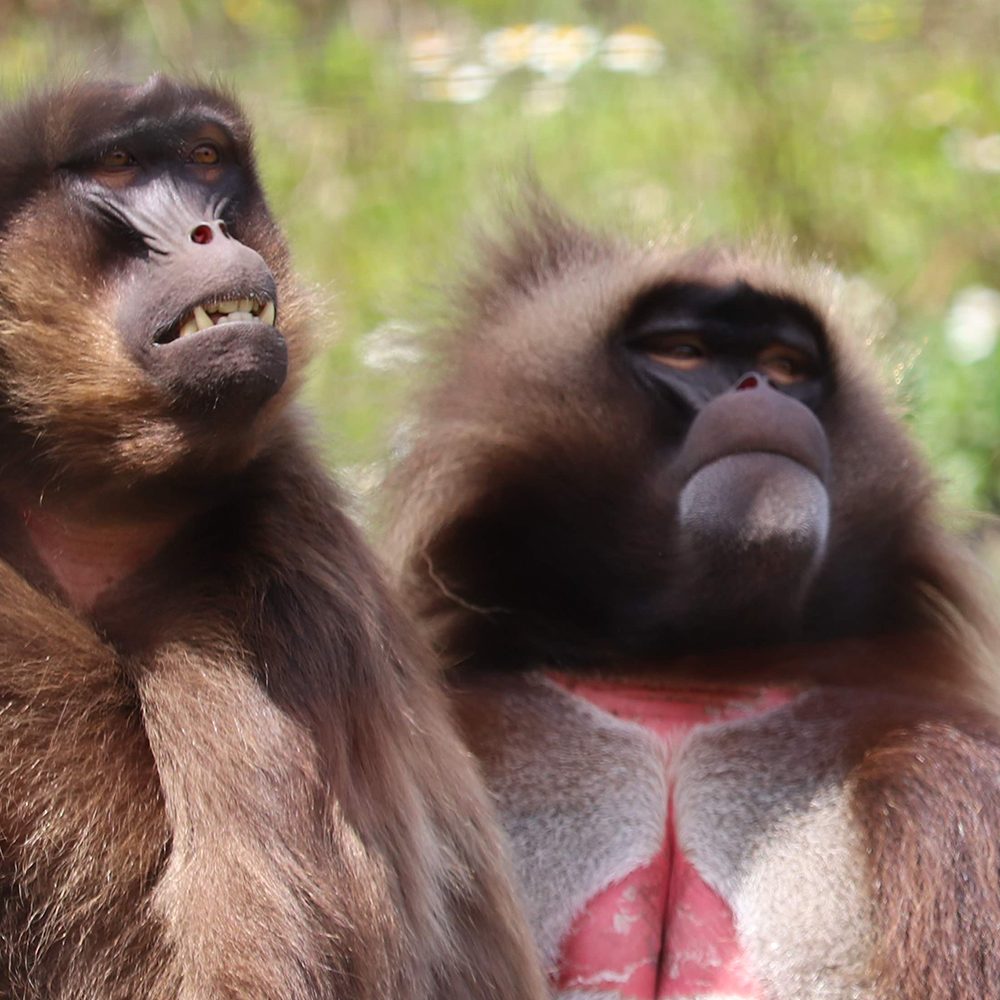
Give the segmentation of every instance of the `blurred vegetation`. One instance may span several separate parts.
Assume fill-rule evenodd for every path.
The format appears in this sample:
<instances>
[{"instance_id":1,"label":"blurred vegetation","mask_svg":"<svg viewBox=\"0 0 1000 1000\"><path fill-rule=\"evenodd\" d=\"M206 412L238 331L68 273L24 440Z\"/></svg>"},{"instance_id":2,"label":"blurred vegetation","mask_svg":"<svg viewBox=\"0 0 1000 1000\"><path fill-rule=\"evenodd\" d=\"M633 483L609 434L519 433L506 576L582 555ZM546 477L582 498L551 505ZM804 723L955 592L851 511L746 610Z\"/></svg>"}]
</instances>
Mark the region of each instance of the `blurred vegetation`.
<instances>
[{"instance_id":1,"label":"blurred vegetation","mask_svg":"<svg viewBox=\"0 0 1000 1000\"><path fill-rule=\"evenodd\" d=\"M487 215L495 192L528 162L570 210L588 220L648 235L683 225L693 238L774 232L795 240L802 253L835 262L889 321L879 351L956 506L1000 512L1000 10L997 0L706 0L670 4L654 0L480 0L422 5L401 0L223 0L148 0L140 5L113 0L0 0L0 96L11 97L40 80L87 71L140 79L153 70L216 77L235 86L256 124L265 181L304 274L323 289L338 335L316 365L309 389L331 458L361 490L375 480L419 364L420 336L440 284L446 284L469 245L470 220Z\"/></svg>"}]
</instances>

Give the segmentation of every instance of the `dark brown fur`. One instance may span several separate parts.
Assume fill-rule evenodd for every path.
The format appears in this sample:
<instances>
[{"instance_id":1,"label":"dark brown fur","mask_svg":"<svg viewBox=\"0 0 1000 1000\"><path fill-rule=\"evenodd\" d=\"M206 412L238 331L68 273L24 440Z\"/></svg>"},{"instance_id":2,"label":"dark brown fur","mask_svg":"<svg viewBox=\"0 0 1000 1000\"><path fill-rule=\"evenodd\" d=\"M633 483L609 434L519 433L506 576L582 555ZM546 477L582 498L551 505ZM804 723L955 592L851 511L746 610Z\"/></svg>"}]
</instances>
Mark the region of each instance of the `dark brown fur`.
<instances>
[{"instance_id":1,"label":"dark brown fur","mask_svg":"<svg viewBox=\"0 0 1000 1000\"><path fill-rule=\"evenodd\" d=\"M310 311L292 279L286 248L257 188L247 126L231 99L213 91L155 79L139 89L97 84L65 88L9 114L0 127L0 438L3 442L0 538L0 995L21 1000L251 1000L531 998L544 992L504 869L503 851L471 762L453 734L445 705L373 560L303 435L300 415L288 404L308 352ZM120 349L113 324L116 275L94 226L65 202L61 164L72 159L76 141L116 121L201 106L228 120L247 170L238 235L263 255L278 281L280 326L289 345L290 381L254 419L231 424L182 417ZM66 594L29 541L24 524L41 515L72 530L169 523L165 544L121 579L89 596Z\"/></svg>"},{"instance_id":2,"label":"dark brown fur","mask_svg":"<svg viewBox=\"0 0 1000 1000\"><path fill-rule=\"evenodd\" d=\"M409 602L418 611L458 687L475 693L478 674L497 680L513 671L541 668L742 683L786 683L835 690L853 718L842 751L853 808L867 848L876 932L869 975L883 1000L1000 997L1000 726L997 721L996 638L980 582L957 544L938 526L930 477L873 383L859 341L869 333L833 272L793 265L770 247L687 251L665 244L640 248L585 232L537 202L502 243L489 245L463 293L445 350L443 376L426 400L412 450L394 475L388 546ZM654 406L609 347L636 301L665 283L691 281L721 286L739 280L812 309L830 333L835 391L820 413L834 459L830 553L805 603L797 629L784 641L740 649L740 636L721 630L717 649L677 627L658 628L655 589L671 575L671 547L654 482L665 455ZM482 707L465 706L472 746L489 755L491 719ZM740 579L711 580L705 599L717 588L740 588Z\"/></svg>"}]
</instances>

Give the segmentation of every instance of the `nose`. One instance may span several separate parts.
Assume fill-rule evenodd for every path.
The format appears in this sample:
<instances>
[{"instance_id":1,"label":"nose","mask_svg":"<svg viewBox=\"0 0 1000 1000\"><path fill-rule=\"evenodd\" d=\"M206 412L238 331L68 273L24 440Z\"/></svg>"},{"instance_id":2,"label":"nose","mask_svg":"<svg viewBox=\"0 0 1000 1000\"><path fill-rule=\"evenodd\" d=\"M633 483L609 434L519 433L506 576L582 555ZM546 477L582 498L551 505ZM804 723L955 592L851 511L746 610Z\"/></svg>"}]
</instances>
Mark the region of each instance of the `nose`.
<instances>
[{"instance_id":1,"label":"nose","mask_svg":"<svg viewBox=\"0 0 1000 1000\"><path fill-rule=\"evenodd\" d=\"M211 244L217 235L223 238L228 238L228 233L224 223L220 220L214 220L210 222L202 222L195 226L190 232L190 238L193 243L201 245Z\"/></svg>"},{"instance_id":2,"label":"nose","mask_svg":"<svg viewBox=\"0 0 1000 1000\"><path fill-rule=\"evenodd\" d=\"M801 464L825 483L829 472L829 448L824 429L814 413L791 395L774 388L761 372L748 371L737 379L730 389L717 395L700 410L690 425L676 464L677 475L690 476L699 469L721 457L750 452L767 452L785 456Z\"/></svg>"},{"instance_id":3,"label":"nose","mask_svg":"<svg viewBox=\"0 0 1000 1000\"><path fill-rule=\"evenodd\" d=\"M749 372L740 377L733 388L734 391L752 390L761 387L769 386L768 381L756 372Z\"/></svg>"}]
</instances>

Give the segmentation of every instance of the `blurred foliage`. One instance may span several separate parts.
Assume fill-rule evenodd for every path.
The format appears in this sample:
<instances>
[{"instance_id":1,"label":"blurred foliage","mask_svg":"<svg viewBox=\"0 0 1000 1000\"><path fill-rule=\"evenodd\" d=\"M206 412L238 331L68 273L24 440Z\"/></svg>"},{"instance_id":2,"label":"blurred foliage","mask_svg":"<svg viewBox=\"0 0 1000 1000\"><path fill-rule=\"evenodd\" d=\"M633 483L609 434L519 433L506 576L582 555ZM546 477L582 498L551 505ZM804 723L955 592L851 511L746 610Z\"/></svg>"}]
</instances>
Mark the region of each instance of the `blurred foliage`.
<instances>
[{"instance_id":1,"label":"blurred foliage","mask_svg":"<svg viewBox=\"0 0 1000 1000\"><path fill-rule=\"evenodd\" d=\"M117 0L0 0L0 96L11 97L42 80L85 72L140 79L153 69L218 78L235 86L256 124L265 181L304 274L320 287L337 336L315 367L309 390L331 458L361 487L374 480L410 388L419 374L420 331L433 311L437 285L447 284L469 246L470 219L487 217L497 192L528 163L571 211L592 222L648 235L682 226L695 238L774 232L795 241L803 254L834 261L889 320L880 355L956 505L1000 512L1000 295L1000 7L995 0L705 0L694 3L550 0L483 0L425 5L394 0L351 0L333 5L317 0L150 0L138 5Z\"/></svg>"}]
</instances>

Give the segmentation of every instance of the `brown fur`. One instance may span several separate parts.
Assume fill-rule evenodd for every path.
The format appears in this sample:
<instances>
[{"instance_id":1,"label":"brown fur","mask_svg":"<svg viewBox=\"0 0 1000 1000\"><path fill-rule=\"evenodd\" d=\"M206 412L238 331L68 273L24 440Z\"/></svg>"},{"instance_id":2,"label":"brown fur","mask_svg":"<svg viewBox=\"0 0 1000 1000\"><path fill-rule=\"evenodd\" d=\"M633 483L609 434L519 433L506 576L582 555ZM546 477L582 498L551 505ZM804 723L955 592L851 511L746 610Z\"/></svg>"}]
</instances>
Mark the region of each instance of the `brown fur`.
<instances>
[{"instance_id":1,"label":"brown fur","mask_svg":"<svg viewBox=\"0 0 1000 1000\"><path fill-rule=\"evenodd\" d=\"M98 84L68 88L10 113L0 127L0 439L4 440L0 530L0 995L21 1000L252 1000L527 998L544 995L535 957L503 868L503 850L471 761L453 735L446 706L367 549L308 444L290 399L308 353L310 309L293 281L284 243L255 187L247 126L229 97L155 78L141 89ZM139 100L163 115L202 103L230 121L250 171L241 238L264 256L278 280L281 329L289 344L290 381L256 418L238 426L182 418L121 350L114 326L115 274L90 223L66 203L55 165L73 156L72 135L133 114ZM127 575L73 603L30 543L24 518L40 512L82 532L175 521L166 544Z\"/></svg>"},{"instance_id":2,"label":"brown fur","mask_svg":"<svg viewBox=\"0 0 1000 1000\"><path fill-rule=\"evenodd\" d=\"M509 672L554 667L674 681L771 682L841 690L853 712L839 756L870 866L863 879L874 902L876 932L866 975L882 1000L1000 996L1000 730L997 718L996 634L978 577L960 548L937 524L931 478L875 385L861 342L873 333L834 272L793 264L772 247L683 249L666 243L637 247L581 230L538 199L514 222L508 240L486 245L478 270L468 279L444 345L443 375L426 397L412 448L392 478L387 547L403 588L460 688L475 692L479 673L495 686ZM689 645L682 627L666 635L645 631L624 613L645 603L671 571L668 518L659 507L654 478L664 462L651 402L621 370L611 346L635 301L669 281L725 285L736 280L807 305L829 331L836 390L820 412L833 457L830 553L809 596L794 642L742 651L732 635L714 652ZM493 754L490 709L464 707L466 722L476 752ZM718 579L713 586L739 589L740 579Z\"/></svg>"}]
</instances>

